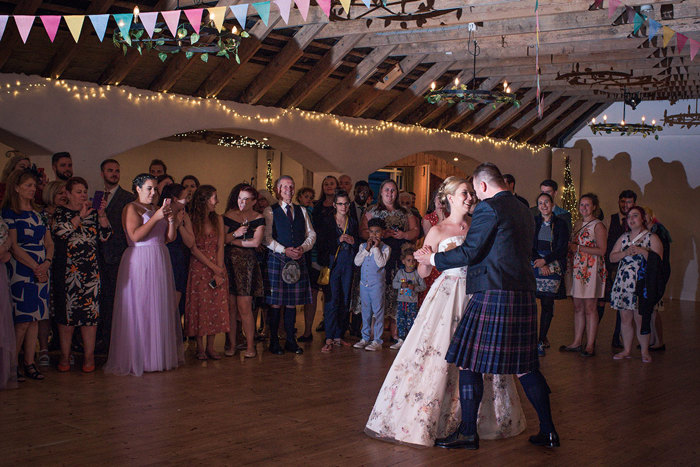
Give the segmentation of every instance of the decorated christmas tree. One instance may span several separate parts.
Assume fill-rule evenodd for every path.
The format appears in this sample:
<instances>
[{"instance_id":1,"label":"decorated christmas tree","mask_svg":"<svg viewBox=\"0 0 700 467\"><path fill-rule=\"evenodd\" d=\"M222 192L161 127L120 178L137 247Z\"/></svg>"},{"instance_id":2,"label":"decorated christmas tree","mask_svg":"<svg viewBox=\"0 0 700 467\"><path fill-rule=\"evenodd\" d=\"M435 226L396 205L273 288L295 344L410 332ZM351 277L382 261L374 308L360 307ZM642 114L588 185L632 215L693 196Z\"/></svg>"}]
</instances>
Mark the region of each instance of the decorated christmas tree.
<instances>
[{"instance_id":1,"label":"decorated christmas tree","mask_svg":"<svg viewBox=\"0 0 700 467\"><path fill-rule=\"evenodd\" d=\"M562 193L562 207L571 213L572 223L579 219L578 200L577 201L576 189L572 180L569 156L565 156L564 181L564 185Z\"/></svg>"},{"instance_id":2,"label":"decorated christmas tree","mask_svg":"<svg viewBox=\"0 0 700 467\"><path fill-rule=\"evenodd\" d=\"M272 159L268 159L267 161L266 172L266 190L271 193L274 193L273 179L272 172Z\"/></svg>"}]
</instances>

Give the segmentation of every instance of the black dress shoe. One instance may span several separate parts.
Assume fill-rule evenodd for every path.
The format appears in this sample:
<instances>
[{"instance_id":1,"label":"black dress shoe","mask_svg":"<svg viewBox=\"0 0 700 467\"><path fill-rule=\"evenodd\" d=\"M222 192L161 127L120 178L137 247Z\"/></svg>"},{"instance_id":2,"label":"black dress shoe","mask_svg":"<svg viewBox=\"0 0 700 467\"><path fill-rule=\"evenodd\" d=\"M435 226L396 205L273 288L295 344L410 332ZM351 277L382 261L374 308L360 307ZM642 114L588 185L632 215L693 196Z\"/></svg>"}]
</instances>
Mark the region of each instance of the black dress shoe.
<instances>
[{"instance_id":1,"label":"black dress shoe","mask_svg":"<svg viewBox=\"0 0 700 467\"><path fill-rule=\"evenodd\" d=\"M303 349L297 345L296 346L288 344L285 345L285 350L289 352L293 352L298 355L304 354L303 353Z\"/></svg>"},{"instance_id":2,"label":"black dress shoe","mask_svg":"<svg viewBox=\"0 0 700 467\"><path fill-rule=\"evenodd\" d=\"M550 447L551 448L560 446L560 443L558 435L556 432L546 433L540 432L536 435L530 436L529 441L531 443L538 446Z\"/></svg>"},{"instance_id":3,"label":"black dress shoe","mask_svg":"<svg viewBox=\"0 0 700 467\"><path fill-rule=\"evenodd\" d=\"M462 449L475 450L479 448L479 439L478 434L470 435L463 435L458 429L450 435L444 438L435 439L435 446L450 449Z\"/></svg>"},{"instance_id":4,"label":"black dress shoe","mask_svg":"<svg viewBox=\"0 0 700 467\"><path fill-rule=\"evenodd\" d=\"M580 354L583 357L591 357L595 356L595 351L589 352L585 350L582 350Z\"/></svg>"},{"instance_id":5,"label":"black dress shoe","mask_svg":"<svg viewBox=\"0 0 700 467\"><path fill-rule=\"evenodd\" d=\"M308 336L303 336L303 335L297 338L297 341L300 342L312 342L313 340L313 335L311 334Z\"/></svg>"},{"instance_id":6,"label":"black dress shoe","mask_svg":"<svg viewBox=\"0 0 700 467\"><path fill-rule=\"evenodd\" d=\"M272 344L270 344L269 349L270 352L276 355L283 355L284 353L284 351L280 345L276 343Z\"/></svg>"},{"instance_id":7,"label":"black dress shoe","mask_svg":"<svg viewBox=\"0 0 700 467\"><path fill-rule=\"evenodd\" d=\"M562 352L581 352L582 348L580 345L576 347L569 347L565 345L563 345L559 347L559 351Z\"/></svg>"}]
</instances>

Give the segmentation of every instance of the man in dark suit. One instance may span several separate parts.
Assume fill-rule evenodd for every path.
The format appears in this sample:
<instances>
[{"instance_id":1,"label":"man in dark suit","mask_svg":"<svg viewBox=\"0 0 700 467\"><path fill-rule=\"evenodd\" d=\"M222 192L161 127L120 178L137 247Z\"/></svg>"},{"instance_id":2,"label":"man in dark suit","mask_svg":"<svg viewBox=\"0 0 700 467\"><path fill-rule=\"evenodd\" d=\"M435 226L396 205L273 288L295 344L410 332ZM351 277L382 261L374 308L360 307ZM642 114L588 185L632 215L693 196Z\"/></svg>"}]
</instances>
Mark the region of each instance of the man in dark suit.
<instances>
[{"instance_id":1,"label":"man in dark suit","mask_svg":"<svg viewBox=\"0 0 700 467\"><path fill-rule=\"evenodd\" d=\"M516 180L512 174L504 174L503 179L506 186L506 189L510 191L517 199L525 205L529 207L528 201L524 198L518 195L515 191Z\"/></svg>"},{"instance_id":2,"label":"man in dark suit","mask_svg":"<svg viewBox=\"0 0 700 467\"><path fill-rule=\"evenodd\" d=\"M461 246L443 253L432 253L429 247L425 247L414 255L419 262L436 266L440 270L468 266L466 293L472 295L461 321L453 336L446 359L460 368L459 383L462 423L458 429L448 437L436 440L436 446L451 448L478 449L477 416L483 392L482 373L518 375L526 395L537 411L540 423L540 432L529 439L532 444L550 447L559 446L559 439L553 424L549 402L549 388L544 377L540 372L537 351L537 308L535 300L536 284L530 258L534 233L534 221L529 209L508 190L499 169L491 163L483 163L474 171L474 187L481 202L475 208L467 237Z\"/></svg>"},{"instance_id":3,"label":"man in dark suit","mask_svg":"<svg viewBox=\"0 0 700 467\"><path fill-rule=\"evenodd\" d=\"M120 166L117 160L107 159L101 163L101 173L104 183L104 199L107 203L106 214L112 229L112 234L106 242L100 242L99 253L99 263L101 275L100 324L98 335L100 351L108 351L110 338L113 306L118 271L121 257L127 246L126 236L122 223L122 212L125 206L135 200L135 195L119 187L120 177Z\"/></svg>"}]
</instances>

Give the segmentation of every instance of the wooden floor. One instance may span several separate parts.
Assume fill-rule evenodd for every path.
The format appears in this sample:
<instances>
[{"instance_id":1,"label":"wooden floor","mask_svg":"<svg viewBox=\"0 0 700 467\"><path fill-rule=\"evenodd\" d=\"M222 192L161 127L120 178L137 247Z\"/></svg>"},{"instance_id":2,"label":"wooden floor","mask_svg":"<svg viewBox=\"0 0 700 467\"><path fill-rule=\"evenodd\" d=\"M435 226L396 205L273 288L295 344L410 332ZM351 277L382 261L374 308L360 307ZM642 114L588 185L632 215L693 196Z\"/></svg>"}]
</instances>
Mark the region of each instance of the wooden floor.
<instances>
[{"instance_id":1,"label":"wooden floor","mask_svg":"<svg viewBox=\"0 0 700 467\"><path fill-rule=\"evenodd\" d=\"M395 352L389 350L373 353L347 348L329 355L320 353L321 337L317 334L304 355L275 356L261 350L256 360L241 360L238 356L217 362L196 362L189 352L187 365L174 371L135 377L108 376L100 372L86 376L75 370L65 375L49 368L44 382L27 381L16 390L0 392L0 465L195 464L234 465L452 465L470 463L481 465L690 465L700 463L700 368L700 305L689 302L668 302L664 316L668 351L654 354L653 364L642 364L637 350L633 360L613 361L609 345L614 316L609 310L603 320L596 357L589 359L553 350L563 343L569 343L571 332L571 303L558 302L550 338L553 346L541 365L552 389L553 414L563 447L553 450L533 447L526 438L538 430L534 411L521 394L528 422L526 433L508 440L482 441L479 451L450 451L437 448L416 449L379 442L363 435L363 427Z\"/></svg>"}]
</instances>

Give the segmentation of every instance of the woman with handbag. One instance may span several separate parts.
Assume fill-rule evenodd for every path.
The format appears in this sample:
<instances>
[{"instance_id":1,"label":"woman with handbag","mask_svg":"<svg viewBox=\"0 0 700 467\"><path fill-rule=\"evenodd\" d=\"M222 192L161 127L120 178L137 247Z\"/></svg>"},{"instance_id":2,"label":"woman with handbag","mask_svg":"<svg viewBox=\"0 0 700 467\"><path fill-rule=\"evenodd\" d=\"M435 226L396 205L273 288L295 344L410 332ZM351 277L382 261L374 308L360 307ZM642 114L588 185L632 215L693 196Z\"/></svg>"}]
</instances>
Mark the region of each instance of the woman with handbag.
<instances>
[{"instance_id":1,"label":"woman with handbag","mask_svg":"<svg viewBox=\"0 0 700 467\"><path fill-rule=\"evenodd\" d=\"M326 353L331 352L334 346L350 345L341 340L347 327L353 269L353 261L359 237L357 222L348 215L350 201L348 193L340 189L335 194L333 204L335 211L333 216L323 218L318 228L317 236L318 261L322 268L319 275L318 284L323 286L324 295L326 302L324 306L324 318L326 338L325 344L322 348L322 352Z\"/></svg>"},{"instance_id":2,"label":"woman with handbag","mask_svg":"<svg viewBox=\"0 0 700 467\"><path fill-rule=\"evenodd\" d=\"M547 334L553 317L554 307L554 300L567 298L563 279L566 269L568 234L568 227L566 221L553 214L554 201L548 193L541 193L537 199L537 206L539 214L534 217L536 226L532 254L537 286L536 296L540 299L541 309L538 345L538 354L543 357L549 345Z\"/></svg>"}]
</instances>

